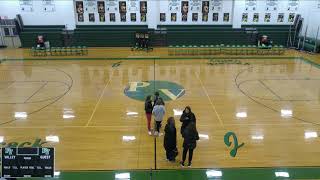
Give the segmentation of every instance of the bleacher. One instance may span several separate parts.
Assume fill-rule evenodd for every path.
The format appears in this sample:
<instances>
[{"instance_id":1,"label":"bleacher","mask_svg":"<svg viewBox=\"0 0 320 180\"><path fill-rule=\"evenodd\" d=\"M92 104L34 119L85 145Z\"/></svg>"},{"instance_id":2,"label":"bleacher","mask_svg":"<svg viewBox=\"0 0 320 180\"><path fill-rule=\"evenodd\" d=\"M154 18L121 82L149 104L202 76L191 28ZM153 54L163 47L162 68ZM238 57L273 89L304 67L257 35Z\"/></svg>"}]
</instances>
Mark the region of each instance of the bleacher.
<instances>
[{"instance_id":1,"label":"bleacher","mask_svg":"<svg viewBox=\"0 0 320 180\"><path fill-rule=\"evenodd\" d=\"M80 45L84 45L90 47L128 47L133 46L135 34L137 32L143 32L148 31L148 26L142 25L118 25L112 26L108 25L102 26L104 25L78 25L75 30L73 36L74 41L72 45L76 46Z\"/></svg>"},{"instance_id":2,"label":"bleacher","mask_svg":"<svg viewBox=\"0 0 320 180\"><path fill-rule=\"evenodd\" d=\"M24 26L19 36L22 44L22 47L31 47L35 46L35 42L38 35L42 35L47 39L45 40L50 42L50 46L54 46L59 47L63 46L63 41L62 32L65 27L64 25L50 25L46 26Z\"/></svg>"},{"instance_id":3,"label":"bleacher","mask_svg":"<svg viewBox=\"0 0 320 180\"><path fill-rule=\"evenodd\" d=\"M231 25L175 25L163 25L157 27L159 28L166 29L167 33L168 45L175 46L177 45L182 46L187 46L194 45L198 46L205 45L218 45L222 44L235 45L257 45L254 39L256 38L252 39L251 34L246 33L246 28L256 28L257 32L261 35L267 35L272 39L273 43L279 45L286 46L289 33L290 26L286 25L280 25L256 26L244 26L240 29L233 29Z\"/></svg>"}]
</instances>

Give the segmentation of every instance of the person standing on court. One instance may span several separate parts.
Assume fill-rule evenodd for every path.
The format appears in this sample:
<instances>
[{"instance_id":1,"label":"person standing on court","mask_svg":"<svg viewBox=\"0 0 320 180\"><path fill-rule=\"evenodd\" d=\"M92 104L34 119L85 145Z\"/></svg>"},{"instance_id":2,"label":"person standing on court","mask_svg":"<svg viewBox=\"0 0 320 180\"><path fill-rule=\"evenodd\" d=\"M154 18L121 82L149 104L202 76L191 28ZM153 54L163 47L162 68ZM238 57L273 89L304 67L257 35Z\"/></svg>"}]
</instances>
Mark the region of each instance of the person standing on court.
<instances>
[{"instance_id":1,"label":"person standing on court","mask_svg":"<svg viewBox=\"0 0 320 180\"><path fill-rule=\"evenodd\" d=\"M194 122L196 125L196 118L194 114L191 110L190 106L187 106L183 112L183 113L180 118L180 122L182 122L180 133L183 134L184 129L187 127L190 122Z\"/></svg>"},{"instance_id":2,"label":"person standing on court","mask_svg":"<svg viewBox=\"0 0 320 180\"><path fill-rule=\"evenodd\" d=\"M161 100L158 100L156 103L156 104L153 109L152 114L154 115L155 121L155 131L154 135L157 136L159 135L161 124L162 121L166 111L165 112L165 108Z\"/></svg>"},{"instance_id":3,"label":"person standing on court","mask_svg":"<svg viewBox=\"0 0 320 180\"><path fill-rule=\"evenodd\" d=\"M165 127L164 143L164 147L166 151L166 159L171 162L174 162L177 155L177 151L176 144L177 146L176 136L176 132L175 121L173 117L169 117L167 121L167 123Z\"/></svg>"},{"instance_id":4,"label":"person standing on court","mask_svg":"<svg viewBox=\"0 0 320 180\"><path fill-rule=\"evenodd\" d=\"M162 102L164 106L165 104L163 100L160 96L159 92L155 92L154 96L155 94L154 101L154 106L155 106L157 101L159 100L163 101Z\"/></svg>"},{"instance_id":5,"label":"person standing on court","mask_svg":"<svg viewBox=\"0 0 320 180\"><path fill-rule=\"evenodd\" d=\"M185 165L186 156L189 150L188 167L191 167L193 155L193 152L196 147L197 143L197 140L199 140L199 135L194 122L190 122L186 128L184 130L182 135L184 139L183 146L183 153L182 157L181 166L184 167Z\"/></svg>"},{"instance_id":6,"label":"person standing on court","mask_svg":"<svg viewBox=\"0 0 320 180\"><path fill-rule=\"evenodd\" d=\"M152 116L153 106L151 98L151 95L148 95L145 101L145 110L147 121L148 134L150 135L152 134L151 131L151 120Z\"/></svg>"}]
</instances>

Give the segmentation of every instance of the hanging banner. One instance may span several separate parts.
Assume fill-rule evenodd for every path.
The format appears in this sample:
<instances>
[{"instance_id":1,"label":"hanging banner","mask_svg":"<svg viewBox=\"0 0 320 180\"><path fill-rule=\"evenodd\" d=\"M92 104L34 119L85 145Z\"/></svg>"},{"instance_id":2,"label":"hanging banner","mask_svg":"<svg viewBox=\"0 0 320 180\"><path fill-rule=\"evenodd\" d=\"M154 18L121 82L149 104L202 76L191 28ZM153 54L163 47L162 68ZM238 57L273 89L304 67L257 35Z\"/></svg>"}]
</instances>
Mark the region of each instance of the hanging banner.
<instances>
[{"instance_id":1,"label":"hanging banner","mask_svg":"<svg viewBox=\"0 0 320 180\"><path fill-rule=\"evenodd\" d=\"M97 7L96 0L86 0L85 3L85 10L89 12L95 12L96 10L96 5Z\"/></svg>"},{"instance_id":2,"label":"hanging banner","mask_svg":"<svg viewBox=\"0 0 320 180\"><path fill-rule=\"evenodd\" d=\"M33 10L33 0L20 0L20 7L21 11L28 12L32 12Z\"/></svg>"},{"instance_id":3,"label":"hanging banner","mask_svg":"<svg viewBox=\"0 0 320 180\"><path fill-rule=\"evenodd\" d=\"M245 5L245 10L248 11L255 11L257 8L257 0L246 0Z\"/></svg>"},{"instance_id":4,"label":"hanging banner","mask_svg":"<svg viewBox=\"0 0 320 180\"><path fill-rule=\"evenodd\" d=\"M55 10L55 5L54 0L42 0L42 2L43 8L42 8L44 12L54 12Z\"/></svg>"},{"instance_id":5,"label":"hanging banner","mask_svg":"<svg viewBox=\"0 0 320 180\"><path fill-rule=\"evenodd\" d=\"M297 11L299 6L299 0L288 0L288 11Z\"/></svg>"},{"instance_id":6,"label":"hanging banner","mask_svg":"<svg viewBox=\"0 0 320 180\"><path fill-rule=\"evenodd\" d=\"M201 8L201 0L191 0L190 3L190 10L193 11L199 12Z\"/></svg>"},{"instance_id":7,"label":"hanging banner","mask_svg":"<svg viewBox=\"0 0 320 180\"><path fill-rule=\"evenodd\" d=\"M202 13L204 14L208 14L209 12L209 1L203 1L202 4Z\"/></svg>"},{"instance_id":8,"label":"hanging banner","mask_svg":"<svg viewBox=\"0 0 320 180\"><path fill-rule=\"evenodd\" d=\"M174 11L175 12L179 11L180 7L180 2L182 1L178 0L169 0L169 11Z\"/></svg>"},{"instance_id":9,"label":"hanging banner","mask_svg":"<svg viewBox=\"0 0 320 180\"><path fill-rule=\"evenodd\" d=\"M129 0L128 4L129 2L129 6L128 10L131 11L139 11L139 0Z\"/></svg>"},{"instance_id":10,"label":"hanging banner","mask_svg":"<svg viewBox=\"0 0 320 180\"><path fill-rule=\"evenodd\" d=\"M266 0L266 11L277 11L278 7L278 0Z\"/></svg>"},{"instance_id":11,"label":"hanging banner","mask_svg":"<svg viewBox=\"0 0 320 180\"><path fill-rule=\"evenodd\" d=\"M211 6L213 11L217 12L222 11L223 4L222 0L211 0Z\"/></svg>"},{"instance_id":12,"label":"hanging banner","mask_svg":"<svg viewBox=\"0 0 320 180\"><path fill-rule=\"evenodd\" d=\"M118 0L107 0L106 3L106 10L109 11L115 12L118 11ZM111 17L109 18L113 20Z\"/></svg>"}]
</instances>

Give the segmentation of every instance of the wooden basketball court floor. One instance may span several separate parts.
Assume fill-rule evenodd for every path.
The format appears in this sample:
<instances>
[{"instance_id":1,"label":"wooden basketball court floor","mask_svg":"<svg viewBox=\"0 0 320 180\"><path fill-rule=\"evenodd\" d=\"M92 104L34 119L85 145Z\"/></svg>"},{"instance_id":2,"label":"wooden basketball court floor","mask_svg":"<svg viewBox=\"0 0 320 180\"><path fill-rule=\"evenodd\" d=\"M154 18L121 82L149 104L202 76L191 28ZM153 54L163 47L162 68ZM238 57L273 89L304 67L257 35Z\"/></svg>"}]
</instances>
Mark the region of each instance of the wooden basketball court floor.
<instances>
[{"instance_id":1,"label":"wooden basketball court floor","mask_svg":"<svg viewBox=\"0 0 320 180\"><path fill-rule=\"evenodd\" d=\"M144 102L129 98L124 92L129 83L148 81L176 83L184 88L184 96L173 98L166 102L167 117L175 116L178 135L178 148L181 153L182 138L179 133L180 126L179 113L187 104L191 107L197 118L197 127L200 134L200 140L194 154L193 168L241 167L318 166L320 162L319 150L320 146L319 136L320 122L319 118L320 108L320 66L302 57L266 57L251 57L238 59L234 57L206 58L133 59L96 60L92 59L72 60L48 60L8 60L0 63L0 140L3 146L23 146L42 145L56 148L56 170L103 170L126 169L149 169L155 166L155 153L157 168L162 169L180 168L177 163L166 163L162 136L156 139L156 154L154 150L154 138L147 134L146 121L144 111ZM233 146L227 147L224 141L224 135L230 131L235 133L239 144L244 142L244 146L238 149L236 157L231 157L229 153ZM318 60L317 56L312 58Z\"/></svg>"}]
</instances>

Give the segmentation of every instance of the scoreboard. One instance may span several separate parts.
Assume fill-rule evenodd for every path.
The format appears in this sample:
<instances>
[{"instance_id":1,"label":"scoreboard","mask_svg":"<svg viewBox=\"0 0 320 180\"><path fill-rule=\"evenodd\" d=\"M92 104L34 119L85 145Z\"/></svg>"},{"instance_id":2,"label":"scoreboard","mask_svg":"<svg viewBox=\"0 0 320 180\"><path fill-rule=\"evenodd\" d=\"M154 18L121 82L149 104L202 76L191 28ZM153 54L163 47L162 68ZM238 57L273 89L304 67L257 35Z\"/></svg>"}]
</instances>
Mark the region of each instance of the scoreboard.
<instances>
[{"instance_id":1,"label":"scoreboard","mask_svg":"<svg viewBox=\"0 0 320 180\"><path fill-rule=\"evenodd\" d=\"M12 177L16 178L23 177L54 177L54 148L2 148L1 163L1 171L2 169L1 177L7 178Z\"/></svg>"}]
</instances>

